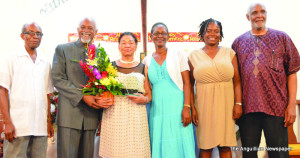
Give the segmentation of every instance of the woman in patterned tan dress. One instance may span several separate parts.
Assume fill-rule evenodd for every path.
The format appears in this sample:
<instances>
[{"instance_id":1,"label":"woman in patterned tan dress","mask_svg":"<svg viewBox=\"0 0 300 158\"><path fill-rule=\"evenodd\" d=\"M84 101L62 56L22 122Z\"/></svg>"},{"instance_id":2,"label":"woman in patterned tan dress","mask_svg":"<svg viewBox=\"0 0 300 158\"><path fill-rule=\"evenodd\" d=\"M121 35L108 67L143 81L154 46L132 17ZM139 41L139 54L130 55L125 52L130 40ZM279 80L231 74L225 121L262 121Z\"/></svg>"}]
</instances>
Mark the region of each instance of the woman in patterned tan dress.
<instances>
[{"instance_id":1,"label":"woman in patterned tan dress","mask_svg":"<svg viewBox=\"0 0 300 158\"><path fill-rule=\"evenodd\" d=\"M242 107L241 86L236 55L232 49L219 46L219 42L223 36L222 27L221 23L213 19L207 19L201 23L201 27L199 33L200 39L204 41L205 45L202 49L196 50L191 53L189 57L191 83L193 86L196 80L195 107L198 114L192 118L197 126L196 130L197 142L198 146L201 150L199 157L204 158L211 157L212 150L214 147L218 147L220 156L222 158L227 158L231 157L231 151L229 147L237 145L235 131L235 124L234 120L238 119L242 114ZM192 101L193 103L194 92L192 87Z\"/></svg>"},{"instance_id":2,"label":"woman in patterned tan dress","mask_svg":"<svg viewBox=\"0 0 300 158\"><path fill-rule=\"evenodd\" d=\"M102 121L100 137L100 148L99 155L103 158L151 158L150 146L150 142L148 124L146 106L145 106L147 102L151 101L151 94L150 85L144 72L144 65L138 62L134 61L134 53L137 47L137 40L133 33L125 32L120 35L119 42L119 49L121 53L121 59L113 62L112 64L117 67L118 73L118 79L124 86L123 92L124 96L114 96L114 105L107 109L104 109L102 117Z\"/></svg>"}]
</instances>

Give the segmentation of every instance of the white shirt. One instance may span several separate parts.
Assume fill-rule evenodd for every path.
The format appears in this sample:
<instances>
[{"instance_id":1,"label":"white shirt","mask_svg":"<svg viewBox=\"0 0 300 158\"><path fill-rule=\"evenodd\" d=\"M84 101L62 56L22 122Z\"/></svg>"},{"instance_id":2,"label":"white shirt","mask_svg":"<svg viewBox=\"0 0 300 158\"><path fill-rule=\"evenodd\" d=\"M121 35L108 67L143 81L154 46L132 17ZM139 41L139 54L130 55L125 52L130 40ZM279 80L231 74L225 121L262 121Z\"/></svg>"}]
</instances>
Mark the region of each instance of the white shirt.
<instances>
[{"instance_id":1,"label":"white shirt","mask_svg":"<svg viewBox=\"0 0 300 158\"><path fill-rule=\"evenodd\" d=\"M53 92L53 87L50 74L51 67L50 63L38 54L35 63L32 60L25 49L11 56L2 63L0 67L0 86L4 87L9 91L10 115L12 122L15 127L16 131L16 136L26 136L30 135L39 136L47 136L47 94Z\"/></svg>"},{"instance_id":2,"label":"white shirt","mask_svg":"<svg viewBox=\"0 0 300 158\"><path fill-rule=\"evenodd\" d=\"M181 74L181 72L188 70L188 71L190 70L189 68L187 56L184 55L183 52L177 50L171 49L168 48L166 59L166 62L167 70L172 80L182 92L183 90L183 80ZM149 56L145 57L144 62L146 62L145 65L149 68L151 61L152 55L147 55Z\"/></svg>"}]
</instances>

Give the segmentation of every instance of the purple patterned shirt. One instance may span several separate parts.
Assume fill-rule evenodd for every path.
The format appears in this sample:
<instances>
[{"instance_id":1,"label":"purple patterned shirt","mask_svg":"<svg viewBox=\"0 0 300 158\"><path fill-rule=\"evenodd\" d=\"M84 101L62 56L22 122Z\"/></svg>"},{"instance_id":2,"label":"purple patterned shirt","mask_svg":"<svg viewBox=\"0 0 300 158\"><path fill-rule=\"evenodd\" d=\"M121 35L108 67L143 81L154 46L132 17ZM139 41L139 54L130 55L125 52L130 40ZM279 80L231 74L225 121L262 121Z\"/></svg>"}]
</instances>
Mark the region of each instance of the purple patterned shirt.
<instances>
[{"instance_id":1,"label":"purple patterned shirt","mask_svg":"<svg viewBox=\"0 0 300 158\"><path fill-rule=\"evenodd\" d=\"M236 38L232 45L233 50L237 53L239 64L243 93L243 106L244 114L255 112L263 112L269 115L284 117L285 110L288 104L287 77L291 74L296 73L300 68L300 56L294 44L290 38L286 33L268 28L268 31L265 35L257 36L252 35L249 31Z\"/></svg>"}]
</instances>

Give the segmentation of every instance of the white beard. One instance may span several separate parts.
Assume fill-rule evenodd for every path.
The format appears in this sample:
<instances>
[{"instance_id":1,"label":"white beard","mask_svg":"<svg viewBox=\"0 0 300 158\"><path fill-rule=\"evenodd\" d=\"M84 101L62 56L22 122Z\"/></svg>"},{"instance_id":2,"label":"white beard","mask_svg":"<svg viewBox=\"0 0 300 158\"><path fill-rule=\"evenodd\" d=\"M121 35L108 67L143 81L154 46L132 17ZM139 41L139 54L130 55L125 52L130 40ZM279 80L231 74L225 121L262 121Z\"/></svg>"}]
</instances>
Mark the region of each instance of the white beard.
<instances>
[{"instance_id":1,"label":"white beard","mask_svg":"<svg viewBox=\"0 0 300 158\"><path fill-rule=\"evenodd\" d=\"M89 43L91 41L90 37L86 37L86 36L90 36L91 34L90 33L82 32L81 35L82 35L80 40L81 40L82 43Z\"/></svg>"},{"instance_id":2,"label":"white beard","mask_svg":"<svg viewBox=\"0 0 300 158\"><path fill-rule=\"evenodd\" d=\"M92 40L88 39L84 39L82 38L80 39L82 43L88 43Z\"/></svg>"}]
</instances>

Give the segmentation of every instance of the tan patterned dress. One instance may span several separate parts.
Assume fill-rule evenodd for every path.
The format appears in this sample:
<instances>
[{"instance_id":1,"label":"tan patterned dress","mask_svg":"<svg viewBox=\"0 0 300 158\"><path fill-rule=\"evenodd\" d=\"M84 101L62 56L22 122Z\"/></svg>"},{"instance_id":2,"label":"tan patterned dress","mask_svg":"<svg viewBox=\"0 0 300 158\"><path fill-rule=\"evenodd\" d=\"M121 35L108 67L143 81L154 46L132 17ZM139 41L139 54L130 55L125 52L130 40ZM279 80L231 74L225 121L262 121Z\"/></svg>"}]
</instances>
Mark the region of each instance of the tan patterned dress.
<instances>
[{"instance_id":1,"label":"tan patterned dress","mask_svg":"<svg viewBox=\"0 0 300 158\"><path fill-rule=\"evenodd\" d=\"M100 138L100 150L99 155L103 158L151 158L150 148L150 144L148 124L146 106L143 104L137 104L123 96L114 96L114 105L107 109L103 110ZM137 91L141 93L145 93L144 86L144 82L145 78L143 74L144 68L144 64L140 64L133 68L123 68L117 66L118 71L118 80L122 83L129 93L133 93L133 91Z\"/></svg>"},{"instance_id":2,"label":"tan patterned dress","mask_svg":"<svg viewBox=\"0 0 300 158\"><path fill-rule=\"evenodd\" d=\"M194 68L193 76L194 76L196 83L195 106L198 116L199 123L196 129L197 142L199 149L209 149L218 146L237 146L235 131L235 123L232 117L234 102L234 94L233 81L234 71L232 63L232 60L235 54L235 53L232 49L228 48L221 47L219 51L213 59L208 56L202 49L193 51L190 55L189 59Z\"/></svg>"}]
</instances>

